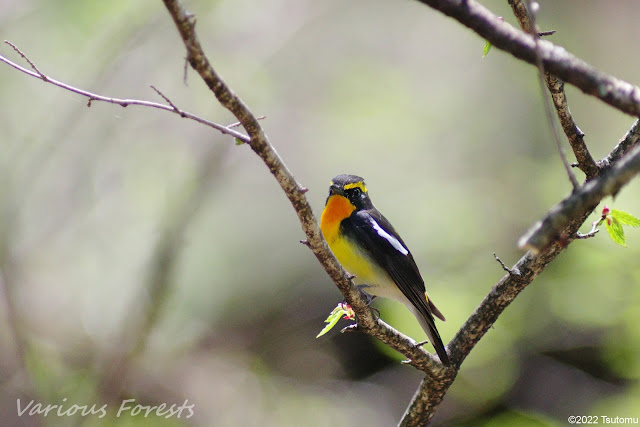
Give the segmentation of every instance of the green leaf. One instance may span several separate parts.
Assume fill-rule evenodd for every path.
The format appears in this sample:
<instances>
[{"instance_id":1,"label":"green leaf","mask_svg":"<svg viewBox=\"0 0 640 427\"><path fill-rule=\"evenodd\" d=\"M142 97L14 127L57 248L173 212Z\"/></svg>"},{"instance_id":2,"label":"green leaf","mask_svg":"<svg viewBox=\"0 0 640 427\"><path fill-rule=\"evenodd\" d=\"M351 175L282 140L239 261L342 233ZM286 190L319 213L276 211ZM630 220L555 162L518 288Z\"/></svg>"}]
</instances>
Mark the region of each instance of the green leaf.
<instances>
[{"instance_id":1,"label":"green leaf","mask_svg":"<svg viewBox=\"0 0 640 427\"><path fill-rule=\"evenodd\" d=\"M245 143L244 141L239 138L236 137L235 139L234 137L236 145L241 145Z\"/></svg>"},{"instance_id":2,"label":"green leaf","mask_svg":"<svg viewBox=\"0 0 640 427\"><path fill-rule=\"evenodd\" d=\"M489 41L486 41L485 45L484 45L482 58L484 59L488 54L491 49L492 45Z\"/></svg>"},{"instance_id":3,"label":"green leaf","mask_svg":"<svg viewBox=\"0 0 640 427\"><path fill-rule=\"evenodd\" d=\"M627 212L613 209L610 214L612 218L616 219L622 224L631 226L636 227L640 227L640 220L631 214Z\"/></svg>"},{"instance_id":4,"label":"green leaf","mask_svg":"<svg viewBox=\"0 0 640 427\"><path fill-rule=\"evenodd\" d=\"M338 307L336 307L324 322L328 324L320 331L320 333L315 337L318 338L322 336L332 329L337 323L340 319L342 315L342 310Z\"/></svg>"},{"instance_id":5,"label":"green leaf","mask_svg":"<svg viewBox=\"0 0 640 427\"><path fill-rule=\"evenodd\" d=\"M353 318L354 314L353 311L349 305L344 303L341 303L336 306L328 317L325 321L327 324L320 332L316 337L317 339L325 334L335 326L342 316L346 316L346 318Z\"/></svg>"},{"instance_id":6,"label":"green leaf","mask_svg":"<svg viewBox=\"0 0 640 427\"><path fill-rule=\"evenodd\" d=\"M618 244L626 247L625 240L624 231L622 225L618 219L614 217L611 217L611 221L605 221L605 226L611 238L614 242Z\"/></svg>"}]
</instances>

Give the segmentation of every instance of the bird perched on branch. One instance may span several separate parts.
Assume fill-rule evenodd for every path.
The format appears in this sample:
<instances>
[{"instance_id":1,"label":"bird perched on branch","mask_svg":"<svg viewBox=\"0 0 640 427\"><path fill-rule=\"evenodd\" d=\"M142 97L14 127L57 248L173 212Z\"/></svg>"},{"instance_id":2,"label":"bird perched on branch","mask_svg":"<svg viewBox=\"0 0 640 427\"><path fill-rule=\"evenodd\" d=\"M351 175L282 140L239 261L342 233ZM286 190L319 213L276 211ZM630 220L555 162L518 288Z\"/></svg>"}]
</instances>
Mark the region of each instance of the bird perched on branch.
<instances>
[{"instance_id":1,"label":"bird perched on branch","mask_svg":"<svg viewBox=\"0 0 640 427\"><path fill-rule=\"evenodd\" d=\"M399 235L387 219L375 208L370 199L363 178L353 175L338 175L331 182L328 196L321 218L321 229L330 248L338 260L348 272L355 275L361 289L371 295L389 298L402 302L414 315L427 335L443 364L449 364L449 358L434 322L434 315L443 321L444 317L429 297L426 291L424 282L412 255Z\"/></svg>"}]
</instances>

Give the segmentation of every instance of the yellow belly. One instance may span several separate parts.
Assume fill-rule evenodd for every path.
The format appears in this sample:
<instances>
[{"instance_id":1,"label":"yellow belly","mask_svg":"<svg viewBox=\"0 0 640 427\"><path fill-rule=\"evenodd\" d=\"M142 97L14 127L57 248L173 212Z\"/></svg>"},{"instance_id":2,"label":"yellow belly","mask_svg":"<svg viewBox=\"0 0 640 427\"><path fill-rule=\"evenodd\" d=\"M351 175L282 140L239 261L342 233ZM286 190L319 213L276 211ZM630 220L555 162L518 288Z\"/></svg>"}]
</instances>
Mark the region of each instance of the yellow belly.
<instances>
[{"instance_id":1,"label":"yellow belly","mask_svg":"<svg viewBox=\"0 0 640 427\"><path fill-rule=\"evenodd\" d=\"M338 260L349 273L356 275L358 282L363 282L373 285L380 280L381 276L387 275L378 267L362 251L358 250L356 246L352 244L345 238L338 238L328 245Z\"/></svg>"},{"instance_id":2,"label":"yellow belly","mask_svg":"<svg viewBox=\"0 0 640 427\"><path fill-rule=\"evenodd\" d=\"M352 244L345 238L338 237L329 244L330 248L338 260L342 265L346 271L356 276L354 280L356 284L367 285L362 289L371 295L394 299L405 303L406 298L389 276L383 269L379 267L362 251L358 249L356 245Z\"/></svg>"},{"instance_id":3,"label":"yellow belly","mask_svg":"<svg viewBox=\"0 0 640 427\"><path fill-rule=\"evenodd\" d=\"M338 195L332 195L328 200L321 217L321 228L324 236L331 250L347 272L356 276L354 280L357 284L368 285L364 290L369 294L398 300L404 303L408 301L399 289L384 270L376 265L374 261L367 256L365 252L359 249L357 245L352 243L340 234L340 222L352 213L355 208L345 197Z\"/></svg>"}]
</instances>

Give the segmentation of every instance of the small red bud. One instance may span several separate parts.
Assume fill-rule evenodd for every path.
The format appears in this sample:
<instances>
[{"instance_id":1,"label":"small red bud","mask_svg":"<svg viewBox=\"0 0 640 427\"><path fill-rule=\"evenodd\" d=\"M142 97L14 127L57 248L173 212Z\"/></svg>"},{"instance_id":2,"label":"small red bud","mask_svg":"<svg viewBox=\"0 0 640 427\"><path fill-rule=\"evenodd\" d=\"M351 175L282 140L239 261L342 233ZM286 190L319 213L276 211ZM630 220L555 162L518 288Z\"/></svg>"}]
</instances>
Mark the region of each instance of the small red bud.
<instances>
[{"instance_id":1,"label":"small red bud","mask_svg":"<svg viewBox=\"0 0 640 427\"><path fill-rule=\"evenodd\" d=\"M351 320L355 319L355 314L352 309L348 303L341 303L341 308L346 312L343 317L346 320Z\"/></svg>"},{"instance_id":2,"label":"small red bud","mask_svg":"<svg viewBox=\"0 0 640 427\"><path fill-rule=\"evenodd\" d=\"M610 213L610 209L607 204L603 207L602 214L604 216L605 216L609 214Z\"/></svg>"}]
</instances>

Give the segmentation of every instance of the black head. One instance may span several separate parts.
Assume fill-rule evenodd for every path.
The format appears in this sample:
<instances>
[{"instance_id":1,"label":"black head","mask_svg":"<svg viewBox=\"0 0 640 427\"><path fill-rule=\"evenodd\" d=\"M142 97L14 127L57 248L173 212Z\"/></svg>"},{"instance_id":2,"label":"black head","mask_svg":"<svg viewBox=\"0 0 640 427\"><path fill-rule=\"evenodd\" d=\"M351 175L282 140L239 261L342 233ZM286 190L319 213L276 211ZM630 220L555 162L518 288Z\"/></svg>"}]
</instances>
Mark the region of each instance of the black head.
<instances>
[{"instance_id":1,"label":"black head","mask_svg":"<svg viewBox=\"0 0 640 427\"><path fill-rule=\"evenodd\" d=\"M343 174L335 177L331 182L329 193L329 198L333 195L339 195L346 198L355 206L356 210L367 209L374 207L368 196L368 191L365 185L363 177L352 175Z\"/></svg>"}]
</instances>

